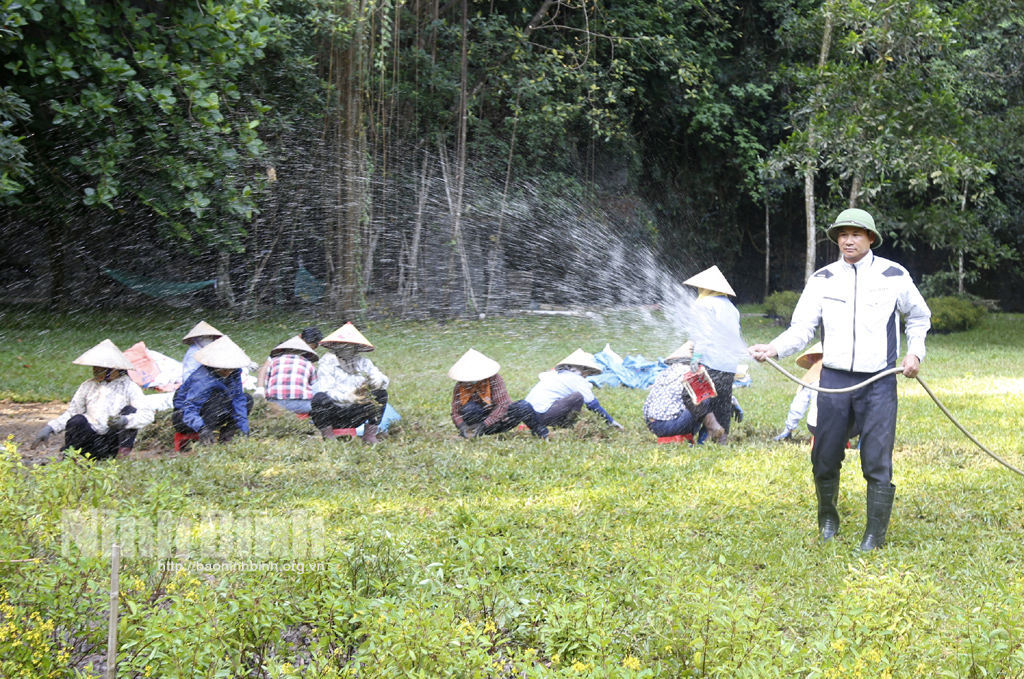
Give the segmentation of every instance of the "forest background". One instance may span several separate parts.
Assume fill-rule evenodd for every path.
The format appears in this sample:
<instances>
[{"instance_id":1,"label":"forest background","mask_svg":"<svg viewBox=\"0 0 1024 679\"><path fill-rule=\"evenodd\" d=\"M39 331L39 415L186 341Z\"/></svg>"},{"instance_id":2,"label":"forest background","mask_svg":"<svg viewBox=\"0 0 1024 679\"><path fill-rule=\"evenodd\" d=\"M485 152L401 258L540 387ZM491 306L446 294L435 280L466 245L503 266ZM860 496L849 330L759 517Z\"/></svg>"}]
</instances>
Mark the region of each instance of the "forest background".
<instances>
[{"instance_id":1,"label":"forest background","mask_svg":"<svg viewBox=\"0 0 1024 679\"><path fill-rule=\"evenodd\" d=\"M415 317L468 315L541 304L657 304L667 281L717 263L745 302L759 301L771 291L800 289L810 271L837 256L821 229L850 204L872 211L885 240L880 252L906 264L927 295L959 293L997 300L1007 311L1024 309L1020 253L1024 239L1024 18L1014 0L763 0L658 0L616 3L609 0L212 0L188 2L0 0L0 237L0 279L7 301L44 302L59 309L132 303L124 283L175 304L227 305L246 318L269 305L316 306L345 318L368 314Z\"/></svg>"}]
</instances>

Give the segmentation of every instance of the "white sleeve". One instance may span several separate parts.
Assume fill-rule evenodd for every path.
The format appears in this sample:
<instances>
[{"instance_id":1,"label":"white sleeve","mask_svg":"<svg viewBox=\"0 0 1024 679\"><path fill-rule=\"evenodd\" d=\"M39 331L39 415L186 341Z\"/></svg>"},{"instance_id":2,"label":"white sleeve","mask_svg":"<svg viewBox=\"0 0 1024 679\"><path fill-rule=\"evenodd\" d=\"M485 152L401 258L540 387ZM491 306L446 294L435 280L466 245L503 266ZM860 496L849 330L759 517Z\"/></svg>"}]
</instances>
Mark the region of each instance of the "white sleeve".
<instances>
[{"instance_id":1,"label":"white sleeve","mask_svg":"<svg viewBox=\"0 0 1024 679\"><path fill-rule=\"evenodd\" d=\"M931 326L930 318L931 312L926 302L912 281L908 281L908 285L899 297L898 308L905 316L905 331L907 338L907 352L914 355L923 360L925 356L925 338Z\"/></svg>"},{"instance_id":2,"label":"white sleeve","mask_svg":"<svg viewBox=\"0 0 1024 679\"><path fill-rule=\"evenodd\" d=\"M821 298L821 291L813 276L808 282L795 308L790 327L771 342L777 351L780 358L786 357L804 348L814 336L820 323L822 311Z\"/></svg>"},{"instance_id":3,"label":"white sleeve","mask_svg":"<svg viewBox=\"0 0 1024 679\"><path fill-rule=\"evenodd\" d=\"M801 386L798 390L791 404L790 409L785 424L785 429L795 431L800 421L804 416L808 409L813 391L805 387Z\"/></svg>"},{"instance_id":4,"label":"white sleeve","mask_svg":"<svg viewBox=\"0 0 1024 679\"><path fill-rule=\"evenodd\" d=\"M135 382L130 382L128 387L129 391L129 401L130 405L136 408L136 412L127 416L128 420L127 428L139 430L150 424L154 421L155 417L153 409L149 405L142 390Z\"/></svg>"},{"instance_id":5,"label":"white sleeve","mask_svg":"<svg viewBox=\"0 0 1024 679\"><path fill-rule=\"evenodd\" d=\"M81 414L86 414L86 405L87 393L90 389L89 380L80 385L64 413L54 420L50 421L47 426L49 426L55 434L64 431L67 423L73 416Z\"/></svg>"},{"instance_id":6,"label":"white sleeve","mask_svg":"<svg viewBox=\"0 0 1024 679\"><path fill-rule=\"evenodd\" d=\"M389 384L389 378L380 371L369 359L365 359L365 363L368 364L367 370L368 380L372 389L386 389Z\"/></svg>"}]
</instances>

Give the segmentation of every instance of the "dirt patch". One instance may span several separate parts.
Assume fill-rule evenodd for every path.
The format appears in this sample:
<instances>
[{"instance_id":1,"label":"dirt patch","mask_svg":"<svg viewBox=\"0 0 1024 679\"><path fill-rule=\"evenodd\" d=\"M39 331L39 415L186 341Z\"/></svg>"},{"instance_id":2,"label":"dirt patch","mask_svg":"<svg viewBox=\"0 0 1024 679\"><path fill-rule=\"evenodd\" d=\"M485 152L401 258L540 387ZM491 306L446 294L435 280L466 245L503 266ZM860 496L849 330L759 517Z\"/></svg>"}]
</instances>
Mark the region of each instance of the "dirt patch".
<instances>
[{"instance_id":1,"label":"dirt patch","mask_svg":"<svg viewBox=\"0 0 1024 679\"><path fill-rule=\"evenodd\" d=\"M4 441L12 434L25 463L40 464L59 457L64 441L63 433L51 435L46 443L41 445L35 450L28 449L41 428L64 412L67 407L66 403L56 401L44 403L16 403L9 400L0 400L0 435ZM140 442L133 451L132 459L146 459L160 456L166 453L173 453L171 445L159 446L157 440L151 438Z\"/></svg>"}]
</instances>

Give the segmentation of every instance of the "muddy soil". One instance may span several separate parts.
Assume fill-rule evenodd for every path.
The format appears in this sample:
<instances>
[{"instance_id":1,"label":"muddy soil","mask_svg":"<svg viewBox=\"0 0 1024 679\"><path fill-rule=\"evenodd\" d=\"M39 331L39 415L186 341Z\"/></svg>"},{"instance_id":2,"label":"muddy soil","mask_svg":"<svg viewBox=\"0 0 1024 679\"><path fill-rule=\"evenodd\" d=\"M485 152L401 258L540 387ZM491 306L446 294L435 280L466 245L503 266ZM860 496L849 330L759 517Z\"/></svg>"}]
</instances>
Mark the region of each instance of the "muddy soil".
<instances>
[{"instance_id":1,"label":"muddy soil","mask_svg":"<svg viewBox=\"0 0 1024 679\"><path fill-rule=\"evenodd\" d=\"M44 464L53 459L60 459L60 449L63 445L64 439L63 433L51 435L46 443L41 445L35 450L30 450L30 446L41 428L61 415L67 407L66 403L56 401L45 403L15 403L8 400L0 400L0 439L5 440L12 435L25 462L29 464ZM173 453L170 445L164 447L156 446L156 441L151 440L135 448L132 453L133 459L144 459Z\"/></svg>"}]
</instances>

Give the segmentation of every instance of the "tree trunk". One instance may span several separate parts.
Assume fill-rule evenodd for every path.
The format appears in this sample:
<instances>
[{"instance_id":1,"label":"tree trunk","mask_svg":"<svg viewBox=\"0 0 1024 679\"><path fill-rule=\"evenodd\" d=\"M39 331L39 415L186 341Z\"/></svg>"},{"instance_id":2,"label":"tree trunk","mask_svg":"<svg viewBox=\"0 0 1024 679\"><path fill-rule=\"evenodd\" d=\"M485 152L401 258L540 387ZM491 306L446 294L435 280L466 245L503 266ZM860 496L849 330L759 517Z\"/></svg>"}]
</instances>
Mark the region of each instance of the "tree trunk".
<instances>
[{"instance_id":1,"label":"tree trunk","mask_svg":"<svg viewBox=\"0 0 1024 679\"><path fill-rule=\"evenodd\" d=\"M807 166L805 170L804 185L806 220L806 238L805 281L811 277L816 269L816 221L814 187L816 159L815 134L812 121L809 129ZM827 62L833 25L833 18L827 2L824 7L824 23L823 34L818 63L819 72L823 70Z\"/></svg>"},{"instance_id":2,"label":"tree trunk","mask_svg":"<svg viewBox=\"0 0 1024 679\"><path fill-rule=\"evenodd\" d=\"M346 5L347 12L356 14L355 30L344 50L339 45L332 45L330 54L331 68L336 95L333 125L333 141L334 167L336 174L331 235L325 241L327 248L327 305L340 319L348 319L360 310L360 269L362 249L361 232L366 195L363 161L366 141L361 119L362 107L363 44L365 1Z\"/></svg>"},{"instance_id":3,"label":"tree trunk","mask_svg":"<svg viewBox=\"0 0 1024 679\"><path fill-rule=\"evenodd\" d=\"M965 291L964 286L965 273L964 264L964 251L962 247L958 251L958 295L963 296ZM961 213L965 213L968 197L968 189L969 183L965 181L962 195L961 206Z\"/></svg>"},{"instance_id":4,"label":"tree trunk","mask_svg":"<svg viewBox=\"0 0 1024 679\"><path fill-rule=\"evenodd\" d=\"M858 202L862 181L861 175L859 173L854 175L851 186L848 207L851 208L856 208Z\"/></svg>"},{"instance_id":5,"label":"tree trunk","mask_svg":"<svg viewBox=\"0 0 1024 679\"><path fill-rule=\"evenodd\" d=\"M813 169L809 169L805 171L804 191L806 220L805 225L806 246L805 269L805 281L809 280L816 269L816 214L814 188L815 173Z\"/></svg>"},{"instance_id":6,"label":"tree trunk","mask_svg":"<svg viewBox=\"0 0 1024 679\"><path fill-rule=\"evenodd\" d=\"M765 262L764 285L764 297L766 298L770 293L770 266L771 258L769 208L769 202L766 194L765 201L765 208L764 212L765 220Z\"/></svg>"},{"instance_id":7,"label":"tree trunk","mask_svg":"<svg viewBox=\"0 0 1024 679\"><path fill-rule=\"evenodd\" d=\"M423 214L428 196L428 181L429 153L425 151L422 168L417 199L417 209L408 254L405 293L403 297L403 313L407 313L410 306L416 300L418 293L418 257L423 221Z\"/></svg>"},{"instance_id":8,"label":"tree trunk","mask_svg":"<svg viewBox=\"0 0 1024 679\"><path fill-rule=\"evenodd\" d=\"M499 222L490 253L488 271L488 284L486 300L486 310L489 314L494 307L495 285L499 266L503 260L503 246L502 242L503 228L503 223L510 181L517 128L520 96L517 92L516 111L509 146L509 153L507 161L507 167L501 205L499 213Z\"/></svg>"},{"instance_id":9,"label":"tree trunk","mask_svg":"<svg viewBox=\"0 0 1024 679\"><path fill-rule=\"evenodd\" d=\"M230 273L230 266L231 252L220 252L218 256L217 278L216 289L217 297L223 306L230 308L234 308L236 301L232 288Z\"/></svg>"}]
</instances>

